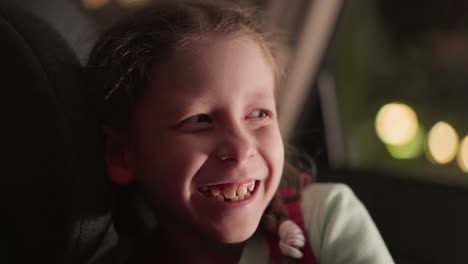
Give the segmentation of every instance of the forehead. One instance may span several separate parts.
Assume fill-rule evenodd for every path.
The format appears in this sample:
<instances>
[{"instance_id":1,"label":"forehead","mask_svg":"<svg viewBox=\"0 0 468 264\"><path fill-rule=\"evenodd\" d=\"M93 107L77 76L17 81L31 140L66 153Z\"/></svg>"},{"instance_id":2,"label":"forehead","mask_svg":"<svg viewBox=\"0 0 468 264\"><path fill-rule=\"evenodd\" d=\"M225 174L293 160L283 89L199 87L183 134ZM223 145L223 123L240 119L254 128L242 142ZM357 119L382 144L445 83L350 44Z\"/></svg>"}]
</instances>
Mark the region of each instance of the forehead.
<instances>
[{"instance_id":1,"label":"forehead","mask_svg":"<svg viewBox=\"0 0 468 264\"><path fill-rule=\"evenodd\" d=\"M178 97L182 100L190 100L194 98L201 100L208 97L214 93L224 92L231 95L257 96L274 94L274 74L272 66L258 42L251 37L238 37L211 36L191 41L185 45L178 48L170 60L166 63L157 65L153 70L149 97L156 97L166 101L171 98Z\"/></svg>"}]
</instances>

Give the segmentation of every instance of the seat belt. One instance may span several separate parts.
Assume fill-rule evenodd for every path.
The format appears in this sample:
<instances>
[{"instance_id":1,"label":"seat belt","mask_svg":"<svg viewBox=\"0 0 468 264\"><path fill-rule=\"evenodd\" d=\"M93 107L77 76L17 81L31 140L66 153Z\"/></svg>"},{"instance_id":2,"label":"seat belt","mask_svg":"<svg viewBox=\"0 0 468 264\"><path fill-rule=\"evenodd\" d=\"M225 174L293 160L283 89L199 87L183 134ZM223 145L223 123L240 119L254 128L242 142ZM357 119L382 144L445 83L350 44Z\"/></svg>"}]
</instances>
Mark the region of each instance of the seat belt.
<instances>
[{"instance_id":1,"label":"seat belt","mask_svg":"<svg viewBox=\"0 0 468 264\"><path fill-rule=\"evenodd\" d=\"M303 257L294 262L294 261L289 262L292 263L317 264L311 246L309 237L308 232L305 227L304 220L301 209L301 195L298 189L294 188L286 188L278 191L279 196L282 198L288 211L290 219L300 227L304 234L305 240L305 245L301 249L302 254L303 252ZM270 249L270 253L275 264L281 264L279 261L282 256L281 252L279 248L279 239L272 236L268 236L267 241ZM308 174L301 174L301 180L302 186L305 182L309 182L312 180Z\"/></svg>"}]
</instances>

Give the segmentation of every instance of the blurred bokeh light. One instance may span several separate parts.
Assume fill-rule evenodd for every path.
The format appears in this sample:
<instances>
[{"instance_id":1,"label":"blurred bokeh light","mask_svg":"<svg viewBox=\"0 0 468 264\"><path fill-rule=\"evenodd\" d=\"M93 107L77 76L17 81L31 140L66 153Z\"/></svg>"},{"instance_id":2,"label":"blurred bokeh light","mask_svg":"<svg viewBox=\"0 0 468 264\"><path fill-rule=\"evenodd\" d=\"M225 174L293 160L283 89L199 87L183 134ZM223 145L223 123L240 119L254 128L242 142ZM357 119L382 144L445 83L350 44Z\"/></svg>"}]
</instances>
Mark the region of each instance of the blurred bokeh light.
<instances>
[{"instance_id":1,"label":"blurred bokeh light","mask_svg":"<svg viewBox=\"0 0 468 264\"><path fill-rule=\"evenodd\" d=\"M445 122L442 121L437 123L433 126L429 132L428 136L427 145L427 155L430 161L440 164L445 164L451 162L455 157L457 153L458 148L459 138L456 131L452 126Z\"/></svg>"},{"instance_id":2,"label":"blurred bokeh light","mask_svg":"<svg viewBox=\"0 0 468 264\"><path fill-rule=\"evenodd\" d=\"M457 160L460 167L463 172L468 173L468 135L464 137L460 144L460 146Z\"/></svg>"},{"instance_id":3,"label":"blurred bokeh light","mask_svg":"<svg viewBox=\"0 0 468 264\"><path fill-rule=\"evenodd\" d=\"M418 121L417 116L413 109L406 104L398 103L391 103L383 106L377 114L375 126L378 136L384 143L394 145L401 145L409 143L416 135L418 128Z\"/></svg>"},{"instance_id":4,"label":"blurred bokeh light","mask_svg":"<svg viewBox=\"0 0 468 264\"><path fill-rule=\"evenodd\" d=\"M400 159L411 159L419 157L424 151L424 143L426 132L422 125L419 124L417 131L414 137L407 143L398 145L386 144L387 149L389 153L393 158Z\"/></svg>"}]
</instances>

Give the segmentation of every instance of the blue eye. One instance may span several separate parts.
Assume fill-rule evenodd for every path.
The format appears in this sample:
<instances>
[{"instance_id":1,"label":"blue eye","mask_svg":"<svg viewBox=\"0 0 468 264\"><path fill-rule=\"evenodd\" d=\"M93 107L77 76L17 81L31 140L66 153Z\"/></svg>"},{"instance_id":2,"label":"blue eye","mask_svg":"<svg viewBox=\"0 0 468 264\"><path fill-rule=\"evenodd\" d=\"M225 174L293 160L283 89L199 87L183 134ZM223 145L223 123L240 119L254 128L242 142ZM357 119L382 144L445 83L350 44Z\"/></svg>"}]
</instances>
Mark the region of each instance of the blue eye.
<instances>
[{"instance_id":1,"label":"blue eye","mask_svg":"<svg viewBox=\"0 0 468 264\"><path fill-rule=\"evenodd\" d=\"M250 113L249 112L248 118L263 118L269 116L269 112L265 110L261 109L257 109L255 110Z\"/></svg>"}]
</instances>

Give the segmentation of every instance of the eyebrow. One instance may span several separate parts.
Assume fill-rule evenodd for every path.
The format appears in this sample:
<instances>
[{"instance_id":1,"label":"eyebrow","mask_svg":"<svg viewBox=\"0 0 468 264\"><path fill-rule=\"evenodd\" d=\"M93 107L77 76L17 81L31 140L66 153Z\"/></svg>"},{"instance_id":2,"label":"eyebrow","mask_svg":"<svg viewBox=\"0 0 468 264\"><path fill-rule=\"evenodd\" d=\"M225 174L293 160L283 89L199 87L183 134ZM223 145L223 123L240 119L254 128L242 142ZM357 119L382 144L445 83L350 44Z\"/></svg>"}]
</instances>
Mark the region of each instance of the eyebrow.
<instances>
[{"instance_id":1,"label":"eyebrow","mask_svg":"<svg viewBox=\"0 0 468 264\"><path fill-rule=\"evenodd\" d=\"M167 102L165 104L168 109L169 113L168 114L172 116L179 117L181 117L187 114L188 112L193 111L193 109L199 108L199 106L205 105L207 101L207 99L197 96L190 96L190 95L186 97L181 99L182 98L176 98L177 103Z\"/></svg>"}]
</instances>

